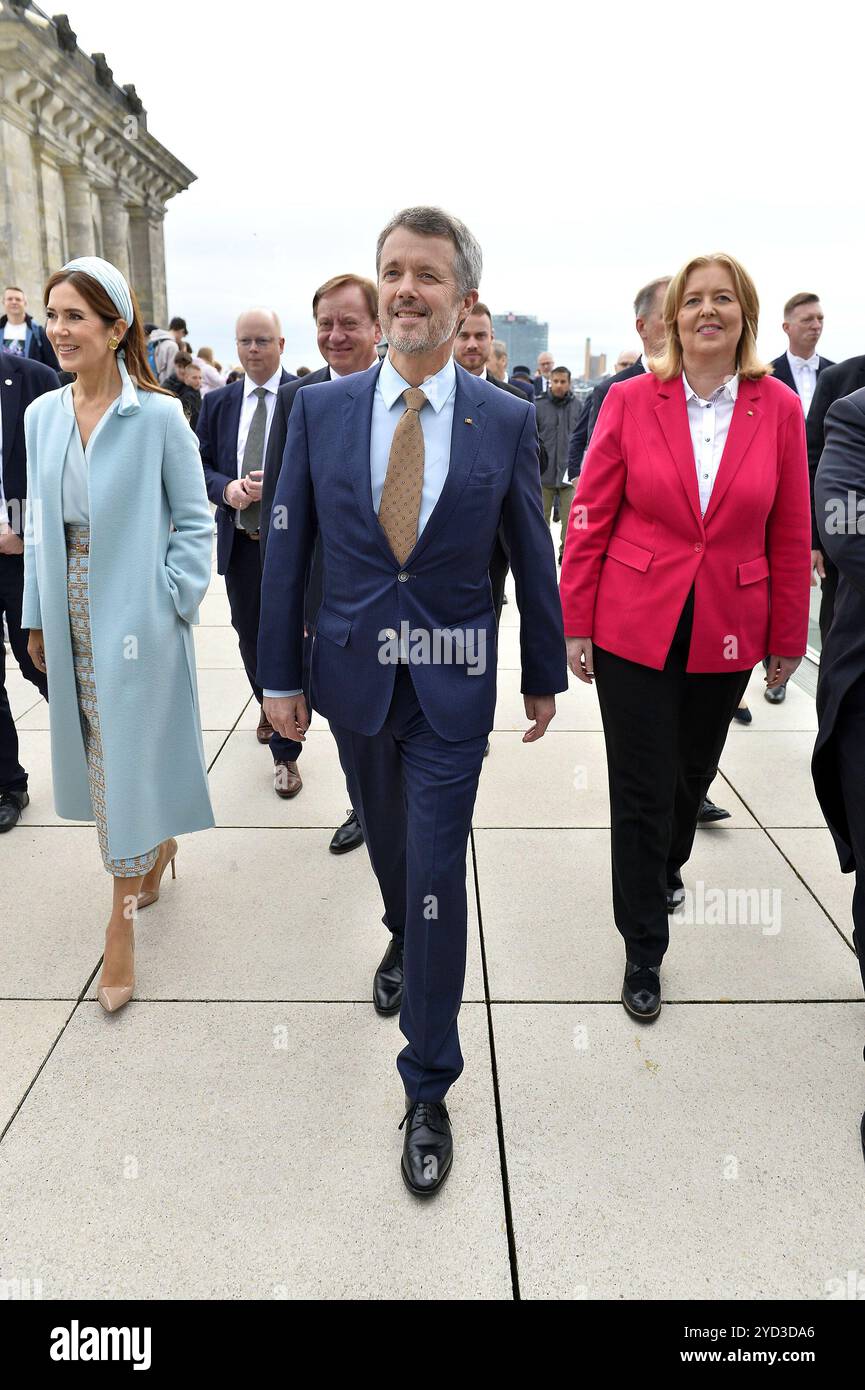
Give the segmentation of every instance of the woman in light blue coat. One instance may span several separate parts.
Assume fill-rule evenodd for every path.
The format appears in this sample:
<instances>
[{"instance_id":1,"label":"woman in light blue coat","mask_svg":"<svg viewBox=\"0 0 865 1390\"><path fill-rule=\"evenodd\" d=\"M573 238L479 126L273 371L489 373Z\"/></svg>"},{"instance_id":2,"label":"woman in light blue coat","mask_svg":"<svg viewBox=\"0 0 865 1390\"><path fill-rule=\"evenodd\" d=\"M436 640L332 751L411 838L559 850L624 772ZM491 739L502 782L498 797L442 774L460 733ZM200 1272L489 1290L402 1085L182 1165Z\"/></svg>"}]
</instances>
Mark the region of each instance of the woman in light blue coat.
<instances>
[{"instance_id":1,"label":"woman in light blue coat","mask_svg":"<svg viewBox=\"0 0 865 1390\"><path fill-rule=\"evenodd\" d=\"M74 383L38 399L24 414L28 464L28 505L22 626L30 627L29 651L39 669L47 670L55 805L60 817L96 822L104 864L115 884L98 997L108 1012L116 1011L133 995L134 910L155 901L167 863L174 867L178 834L213 826L200 725L192 632L211 574L212 521L197 446L178 399L158 387L148 366L140 309L122 273L101 258L84 257L55 272L46 286L47 332L63 369L76 374Z\"/></svg>"}]
</instances>

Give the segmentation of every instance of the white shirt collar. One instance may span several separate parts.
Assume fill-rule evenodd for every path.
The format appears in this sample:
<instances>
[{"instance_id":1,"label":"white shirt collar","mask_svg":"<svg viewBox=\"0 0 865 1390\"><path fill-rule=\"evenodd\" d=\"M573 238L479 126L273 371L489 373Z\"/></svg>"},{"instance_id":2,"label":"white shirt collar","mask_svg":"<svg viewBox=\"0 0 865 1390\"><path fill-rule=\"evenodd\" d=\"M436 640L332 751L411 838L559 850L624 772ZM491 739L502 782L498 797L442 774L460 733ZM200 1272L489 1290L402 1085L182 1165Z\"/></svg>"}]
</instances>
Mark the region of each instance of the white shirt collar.
<instances>
[{"instance_id":1,"label":"white shirt collar","mask_svg":"<svg viewBox=\"0 0 865 1390\"><path fill-rule=\"evenodd\" d=\"M795 355L788 349L787 356L791 367L795 368L808 367L816 372L819 367L819 354L815 352L810 358L806 359L801 358Z\"/></svg>"},{"instance_id":2,"label":"white shirt collar","mask_svg":"<svg viewBox=\"0 0 865 1390\"><path fill-rule=\"evenodd\" d=\"M421 386L432 409L438 414L456 388L456 370L452 355L441 370L435 375L425 378ZM392 408L395 403L410 386L398 373L388 355L384 358L378 381L378 389L388 409Z\"/></svg>"},{"instance_id":3,"label":"white shirt collar","mask_svg":"<svg viewBox=\"0 0 865 1390\"><path fill-rule=\"evenodd\" d=\"M282 369L280 366L271 378L262 384L265 390L275 394L278 390L281 383ZM243 394L245 399L254 391L257 389L257 384L246 374L243 379Z\"/></svg>"},{"instance_id":4,"label":"white shirt collar","mask_svg":"<svg viewBox=\"0 0 865 1390\"><path fill-rule=\"evenodd\" d=\"M339 373L334 369L332 365L328 364L328 368L331 379L340 379L352 375L359 374L359 372L343 373ZM360 369L358 371L367 371L378 364L378 355L376 354L373 359L366 368Z\"/></svg>"},{"instance_id":5,"label":"white shirt collar","mask_svg":"<svg viewBox=\"0 0 865 1390\"><path fill-rule=\"evenodd\" d=\"M735 404L738 392L739 378L737 373L724 382L708 400L716 400L721 394L726 393ZM702 400L690 385L683 369L682 378L685 394L686 402L691 399Z\"/></svg>"}]
</instances>

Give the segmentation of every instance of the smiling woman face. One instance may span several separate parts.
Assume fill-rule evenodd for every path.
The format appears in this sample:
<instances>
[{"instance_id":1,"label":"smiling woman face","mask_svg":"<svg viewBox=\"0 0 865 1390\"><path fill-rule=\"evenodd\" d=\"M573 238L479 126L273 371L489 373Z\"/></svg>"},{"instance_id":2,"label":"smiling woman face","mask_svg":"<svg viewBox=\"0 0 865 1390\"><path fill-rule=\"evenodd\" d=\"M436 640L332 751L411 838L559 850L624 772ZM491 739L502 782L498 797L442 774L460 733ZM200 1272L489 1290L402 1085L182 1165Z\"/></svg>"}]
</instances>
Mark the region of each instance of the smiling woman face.
<instances>
[{"instance_id":1,"label":"smiling woman face","mask_svg":"<svg viewBox=\"0 0 865 1390\"><path fill-rule=\"evenodd\" d=\"M62 370L77 373L88 372L103 364L106 357L114 354L107 344L113 335L119 341L123 336L126 326L121 318L107 325L74 287L69 282L62 282L51 288L46 311L46 329L49 340L56 353Z\"/></svg>"},{"instance_id":2,"label":"smiling woman face","mask_svg":"<svg viewBox=\"0 0 865 1390\"><path fill-rule=\"evenodd\" d=\"M729 270L718 261L696 269L688 276L676 321L687 372L689 360L694 366L713 367L724 362L731 373L735 371L737 350L744 323L743 315Z\"/></svg>"}]
</instances>

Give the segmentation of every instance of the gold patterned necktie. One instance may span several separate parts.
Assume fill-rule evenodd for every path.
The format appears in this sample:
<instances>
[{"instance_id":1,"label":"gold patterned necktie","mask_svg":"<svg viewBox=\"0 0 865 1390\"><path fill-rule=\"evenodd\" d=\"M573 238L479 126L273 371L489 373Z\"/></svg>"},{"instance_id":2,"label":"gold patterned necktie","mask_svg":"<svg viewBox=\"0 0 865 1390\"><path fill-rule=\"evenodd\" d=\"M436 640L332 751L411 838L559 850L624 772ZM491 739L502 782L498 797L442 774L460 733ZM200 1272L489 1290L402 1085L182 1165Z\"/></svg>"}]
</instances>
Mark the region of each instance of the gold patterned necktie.
<instances>
[{"instance_id":1,"label":"gold patterned necktie","mask_svg":"<svg viewBox=\"0 0 865 1390\"><path fill-rule=\"evenodd\" d=\"M407 408L398 423L392 441L379 510L379 520L396 559L403 565L416 544L424 474L424 438L418 413L429 400L421 388L409 388L401 394Z\"/></svg>"}]
</instances>

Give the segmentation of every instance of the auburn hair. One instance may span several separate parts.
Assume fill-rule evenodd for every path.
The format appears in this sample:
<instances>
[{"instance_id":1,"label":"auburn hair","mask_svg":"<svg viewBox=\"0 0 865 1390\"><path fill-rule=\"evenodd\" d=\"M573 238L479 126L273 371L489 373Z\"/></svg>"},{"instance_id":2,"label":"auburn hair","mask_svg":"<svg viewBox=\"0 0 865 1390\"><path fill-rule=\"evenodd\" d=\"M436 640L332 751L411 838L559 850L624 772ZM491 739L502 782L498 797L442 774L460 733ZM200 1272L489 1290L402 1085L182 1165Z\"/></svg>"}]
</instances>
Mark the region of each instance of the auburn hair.
<instances>
[{"instance_id":1,"label":"auburn hair","mask_svg":"<svg viewBox=\"0 0 865 1390\"><path fill-rule=\"evenodd\" d=\"M677 324L677 319L684 297L687 282L693 271L719 264L729 272L743 318L743 325L736 352L736 370L744 379L759 380L772 372L771 366L760 359L756 347L759 311L759 301L755 285L745 268L731 255L722 252L694 257L673 276L666 291L663 308L666 339L664 352L648 361L649 370L661 380L670 380L683 372L683 351Z\"/></svg>"},{"instance_id":2,"label":"auburn hair","mask_svg":"<svg viewBox=\"0 0 865 1390\"><path fill-rule=\"evenodd\" d=\"M126 369L130 377L140 389L166 395L173 395L158 384L149 365L140 307L134 291L130 286L130 294L133 307L133 321L128 326L118 346L124 350ZM46 307L53 288L62 283L69 283L82 297L91 309L109 326L122 316L102 285L90 275L78 270L58 270L50 276L45 287L43 299Z\"/></svg>"}]
</instances>

